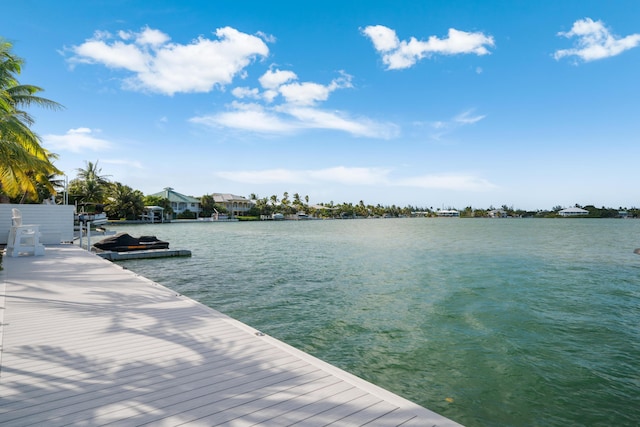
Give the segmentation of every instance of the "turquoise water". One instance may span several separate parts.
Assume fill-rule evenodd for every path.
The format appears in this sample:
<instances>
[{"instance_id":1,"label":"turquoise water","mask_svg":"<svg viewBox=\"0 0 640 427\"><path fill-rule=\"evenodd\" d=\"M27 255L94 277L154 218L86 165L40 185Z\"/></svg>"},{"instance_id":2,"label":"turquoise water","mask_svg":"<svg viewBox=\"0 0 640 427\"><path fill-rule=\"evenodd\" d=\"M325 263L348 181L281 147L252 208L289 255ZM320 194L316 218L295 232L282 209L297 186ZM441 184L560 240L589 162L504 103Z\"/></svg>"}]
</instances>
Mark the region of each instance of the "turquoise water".
<instances>
[{"instance_id":1,"label":"turquoise water","mask_svg":"<svg viewBox=\"0 0 640 427\"><path fill-rule=\"evenodd\" d=\"M166 224L110 227L134 235L151 234L171 243L171 248L192 250L193 257L121 262L124 266L335 365L468 426L634 426L640 424L640 256L632 253L640 244L640 220L568 219L378 219L358 220Z\"/></svg>"}]
</instances>

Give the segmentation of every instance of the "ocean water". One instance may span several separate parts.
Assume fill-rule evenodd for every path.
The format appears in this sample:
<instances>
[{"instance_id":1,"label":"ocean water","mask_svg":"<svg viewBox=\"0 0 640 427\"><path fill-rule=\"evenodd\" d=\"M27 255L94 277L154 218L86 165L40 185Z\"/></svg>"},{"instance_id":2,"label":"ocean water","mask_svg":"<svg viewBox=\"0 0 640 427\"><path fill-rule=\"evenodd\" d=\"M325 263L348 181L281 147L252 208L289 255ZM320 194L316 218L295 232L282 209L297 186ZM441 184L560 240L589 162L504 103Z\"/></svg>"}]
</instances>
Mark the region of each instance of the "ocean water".
<instances>
[{"instance_id":1,"label":"ocean water","mask_svg":"<svg viewBox=\"0 0 640 427\"><path fill-rule=\"evenodd\" d=\"M640 246L640 220L600 219L421 219L396 219L166 224L109 227L135 235L155 235L177 249L191 249L193 257L120 262L126 267L337 366L467 426L640 426L640 256L632 252Z\"/></svg>"}]
</instances>

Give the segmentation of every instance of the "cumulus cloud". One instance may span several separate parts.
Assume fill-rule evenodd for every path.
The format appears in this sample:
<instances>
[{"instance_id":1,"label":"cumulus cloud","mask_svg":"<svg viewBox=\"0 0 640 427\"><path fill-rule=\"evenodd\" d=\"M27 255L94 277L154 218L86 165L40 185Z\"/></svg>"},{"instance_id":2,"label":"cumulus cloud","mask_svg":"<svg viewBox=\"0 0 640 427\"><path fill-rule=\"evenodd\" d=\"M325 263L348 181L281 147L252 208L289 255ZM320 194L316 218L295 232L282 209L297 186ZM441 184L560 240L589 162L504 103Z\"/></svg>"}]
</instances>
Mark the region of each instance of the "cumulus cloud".
<instances>
[{"instance_id":1,"label":"cumulus cloud","mask_svg":"<svg viewBox=\"0 0 640 427\"><path fill-rule=\"evenodd\" d=\"M239 87L235 87L232 91L233 96L240 99L247 98L259 99L260 98L260 94L257 88Z\"/></svg>"},{"instance_id":2,"label":"cumulus cloud","mask_svg":"<svg viewBox=\"0 0 640 427\"><path fill-rule=\"evenodd\" d=\"M407 178L395 179L393 175L393 170L389 168L367 167L355 167L337 166L335 167L313 170L302 170L276 169L245 171L225 171L217 172L216 176L231 181L249 184L289 184L294 183L298 184L313 183L317 184L330 183L353 186L366 186L405 187L444 190L481 192L495 189L496 185L481 177L465 173L431 174Z\"/></svg>"},{"instance_id":3,"label":"cumulus cloud","mask_svg":"<svg viewBox=\"0 0 640 427\"><path fill-rule=\"evenodd\" d=\"M280 69L272 70L270 69L263 75L258 79L262 87L266 89L276 89L289 81L293 80L297 80L297 75L293 71L285 70L278 70Z\"/></svg>"},{"instance_id":4,"label":"cumulus cloud","mask_svg":"<svg viewBox=\"0 0 640 427\"><path fill-rule=\"evenodd\" d=\"M351 77L344 72L327 84L312 82L299 82L296 74L289 70L269 69L258 80L262 88L251 88L245 87L232 89L232 94L239 99L253 98L256 102L247 102L235 101L228 105L227 111L191 118L191 122L213 127L228 128L267 134L290 133L313 129L343 131L354 136L389 139L399 134L397 127L388 123L379 123L367 118L355 117L343 112L323 110L319 105L328 99L331 93L338 90L352 87Z\"/></svg>"},{"instance_id":5,"label":"cumulus cloud","mask_svg":"<svg viewBox=\"0 0 640 427\"><path fill-rule=\"evenodd\" d=\"M127 89L153 92L171 95L176 93L209 92L217 86L224 86L230 84L236 76L241 76L247 66L256 58L269 56L269 49L261 37L243 33L231 27L218 28L215 32L216 40L201 36L187 44L171 43L169 36L158 30L146 27L139 32L120 31L116 36L106 32L96 32L92 38L79 45L69 48L73 55L69 60L73 64L101 64L114 69L121 69L133 74L122 81Z\"/></svg>"},{"instance_id":6,"label":"cumulus cloud","mask_svg":"<svg viewBox=\"0 0 640 427\"><path fill-rule=\"evenodd\" d=\"M211 39L201 36L186 44L173 43L168 35L159 30L147 27L137 32L121 31L114 35L108 32L96 32L92 38L79 45L68 48L70 64L98 64L128 73L123 79L123 86L128 89L172 95L179 93L207 92L232 84L234 79L247 77L246 67L257 59L268 57L269 50L265 42L273 42L276 38L260 33L249 35L230 27L219 28L215 32L215 38ZM336 78L327 83L300 81L296 72L273 65L258 78L258 88L247 85L234 87L230 92L236 100L226 105L226 110L191 118L190 122L210 127L229 129L269 135L298 132L311 129L324 129L345 132L357 137L390 138L398 134L398 128L392 124L376 122L367 118L357 117L341 111L321 109L320 105L328 100L333 92L353 87L351 76L339 70Z\"/></svg>"},{"instance_id":7,"label":"cumulus cloud","mask_svg":"<svg viewBox=\"0 0 640 427\"><path fill-rule=\"evenodd\" d=\"M494 46L494 38L479 32L467 32L450 28L447 37L442 39L435 36L430 36L427 41L421 41L412 36L408 41L399 39L393 29L380 25L366 26L362 31L363 35L367 36L372 42L376 51L381 55L382 59L388 70L409 68L422 59L436 54L445 55L470 54L483 55L490 54L488 48Z\"/></svg>"},{"instance_id":8,"label":"cumulus cloud","mask_svg":"<svg viewBox=\"0 0 640 427\"><path fill-rule=\"evenodd\" d=\"M573 48L557 50L554 54L554 58L558 60L565 57L575 56L585 62L616 56L629 49L636 47L640 44L640 34L632 34L625 37L619 37L612 34L605 26L602 21L594 21L588 17L584 19L575 21L570 31L566 32L559 32L558 36L569 38L575 38Z\"/></svg>"},{"instance_id":9,"label":"cumulus cloud","mask_svg":"<svg viewBox=\"0 0 640 427\"><path fill-rule=\"evenodd\" d=\"M98 138L93 135L94 131L88 128L78 128L69 130L63 135L57 135L49 134L43 136L43 145L52 150L68 151L78 153L88 151L104 151L111 148L112 144L106 140Z\"/></svg>"}]
</instances>

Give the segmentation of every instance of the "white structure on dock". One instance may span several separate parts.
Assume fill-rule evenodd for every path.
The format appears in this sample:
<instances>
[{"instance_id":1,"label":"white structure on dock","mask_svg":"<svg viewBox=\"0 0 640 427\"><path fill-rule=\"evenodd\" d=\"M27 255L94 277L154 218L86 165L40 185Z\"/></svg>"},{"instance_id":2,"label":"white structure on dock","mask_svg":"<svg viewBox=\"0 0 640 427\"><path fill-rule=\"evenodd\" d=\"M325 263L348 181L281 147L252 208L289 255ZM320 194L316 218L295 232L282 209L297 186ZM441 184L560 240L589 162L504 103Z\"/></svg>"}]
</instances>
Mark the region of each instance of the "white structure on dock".
<instances>
[{"instance_id":1,"label":"white structure on dock","mask_svg":"<svg viewBox=\"0 0 640 427\"><path fill-rule=\"evenodd\" d=\"M71 205L27 204L0 204L0 244L4 245L8 243L9 233L13 224L13 209L18 209L21 215L23 224L30 224L37 225L40 234L39 243L46 245L73 241L74 237L74 215L75 207Z\"/></svg>"}]
</instances>

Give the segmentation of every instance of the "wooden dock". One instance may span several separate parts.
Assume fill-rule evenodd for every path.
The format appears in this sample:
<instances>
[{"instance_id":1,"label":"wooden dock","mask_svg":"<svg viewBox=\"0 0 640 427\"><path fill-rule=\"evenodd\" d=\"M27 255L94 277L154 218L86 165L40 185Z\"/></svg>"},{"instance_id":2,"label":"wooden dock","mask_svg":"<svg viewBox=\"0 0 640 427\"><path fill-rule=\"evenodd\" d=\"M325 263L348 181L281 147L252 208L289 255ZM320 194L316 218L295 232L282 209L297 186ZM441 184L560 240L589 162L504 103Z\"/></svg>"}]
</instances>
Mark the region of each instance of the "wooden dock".
<instances>
[{"instance_id":1,"label":"wooden dock","mask_svg":"<svg viewBox=\"0 0 640 427\"><path fill-rule=\"evenodd\" d=\"M157 426L285 426L289 425L312 426L460 426L454 422L315 358L231 318L73 245L47 246L45 256L4 257L4 271L0 272L0 340L2 344L0 371L0 426L95 426L99 425L128 426L150 425Z\"/></svg>"}]
</instances>

